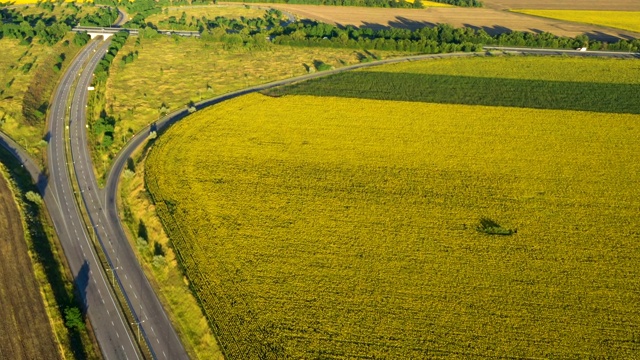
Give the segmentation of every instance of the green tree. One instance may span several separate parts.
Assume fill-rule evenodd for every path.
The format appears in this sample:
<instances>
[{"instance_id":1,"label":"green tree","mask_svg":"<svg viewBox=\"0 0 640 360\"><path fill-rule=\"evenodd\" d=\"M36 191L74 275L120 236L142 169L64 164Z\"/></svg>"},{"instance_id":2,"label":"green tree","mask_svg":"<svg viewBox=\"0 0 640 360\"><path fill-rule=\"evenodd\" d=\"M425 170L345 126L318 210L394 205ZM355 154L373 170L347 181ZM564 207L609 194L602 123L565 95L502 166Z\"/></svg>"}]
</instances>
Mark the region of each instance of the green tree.
<instances>
[{"instance_id":1,"label":"green tree","mask_svg":"<svg viewBox=\"0 0 640 360\"><path fill-rule=\"evenodd\" d=\"M67 307L64 312L65 312L65 325L70 329L75 329L78 331L84 330L86 326L81 313L80 309L77 307Z\"/></svg>"}]
</instances>

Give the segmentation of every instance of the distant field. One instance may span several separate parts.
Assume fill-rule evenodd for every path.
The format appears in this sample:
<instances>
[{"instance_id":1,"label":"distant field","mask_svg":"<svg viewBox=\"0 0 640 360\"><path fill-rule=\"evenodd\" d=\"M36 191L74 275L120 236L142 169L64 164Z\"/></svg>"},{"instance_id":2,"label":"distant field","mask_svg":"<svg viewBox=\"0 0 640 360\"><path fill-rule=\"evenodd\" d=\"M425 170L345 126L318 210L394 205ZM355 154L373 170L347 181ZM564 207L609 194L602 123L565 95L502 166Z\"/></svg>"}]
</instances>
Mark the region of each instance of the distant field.
<instances>
[{"instance_id":1,"label":"distant field","mask_svg":"<svg viewBox=\"0 0 640 360\"><path fill-rule=\"evenodd\" d=\"M574 37L586 33L599 40L611 41L625 35L630 36L638 36L624 31L608 30L585 24L573 24L562 21L550 19L526 17L516 13L484 8L458 8L400 9L304 5L282 4L271 4L272 7L288 11L302 18L307 18L342 26L350 25L377 28L394 27L415 29L442 23L447 23L457 27L467 26L486 30L489 34L495 34L513 30L535 32L545 31L558 35Z\"/></svg>"},{"instance_id":2,"label":"distant field","mask_svg":"<svg viewBox=\"0 0 640 360\"><path fill-rule=\"evenodd\" d=\"M289 95L274 97L254 94L228 101L181 120L156 141L147 162L146 184L156 200L157 209L219 339L229 359L255 358L265 353L274 358L338 358L525 357L559 358L594 357L634 358L639 352L640 339L634 331L640 326L640 278L639 187L640 115L628 114L379 100L325 96ZM476 59L478 72L534 64L535 58ZM488 236L475 230L480 217L489 217L518 233L507 237ZM425 73L435 61L387 66L367 75ZM473 60L446 60L432 68L473 75ZM603 69L607 66L590 61L557 66ZM600 72L601 79L612 84L635 82L631 76L618 80ZM570 75L557 70L556 80L569 80ZM610 67L623 69L627 63L612 61ZM596 80L597 70L579 80ZM547 69L551 63L541 61L539 67ZM440 84L432 84L432 92L440 91Z\"/></svg>"},{"instance_id":3,"label":"distant field","mask_svg":"<svg viewBox=\"0 0 640 360\"><path fill-rule=\"evenodd\" d=\"M35 276L24 235L21 218L11 191L4 176L0 172L0 295L0 317L2 321L0 325L0 353L4 359L36 359L45 357L49 359L60 359L59 349L56 343Z\"/></svg>"},{"instance_id":4,"label":"distant field","mask_svg":"<svg viewBox=\"0 0 640 360\"><path fill-rule=\"evenodd\" d=\"M615 60L539 57L494 58L484 57L480 58L451 59L413 63L404 63L338 74L311 82L305 82L269 91L270 94L278 95L287 94L351 97L475 105L508 106L514 107L640 114L640 104L637 99L640 92L640 68L636 60Z\"/></svg>"},{"instance_id":5,"label":"distant field","mask_svg":"<svg viewBox=\"0 0 640 360\"><path fill-rule=\"evenodd\" d=\"M638 32L640 33L640 11L599 11L577 10L530 10L516 10L520 13L567 21L598 25Z\"/></svg>"},{"instance_id":6,"label":"distant field","mask_svg":"<svg viewBox=\"0 0 640 360\"><path fill-rule=\"evenodd\" d=\"M529 9L582 10L615 10L640 11L640 3L636 0L577 0L489 0L483 0L484 5L489 8L506 9Z\"/></svg>"},{"instance_id":7,"label":"distant field","mask_svg":"<svg viewBox=\"0 0 640 360\"><path fill-rule=\"evenodd\" d=\"M9 0L16 5L28 4L32 4L34 5L39 1L33 0ZM91 2L93 1L85 0L65 0L65 2L71 2L82 3L87 2ZM56 0L54 3L57 2Z\"/></svg>"}]
</instances>

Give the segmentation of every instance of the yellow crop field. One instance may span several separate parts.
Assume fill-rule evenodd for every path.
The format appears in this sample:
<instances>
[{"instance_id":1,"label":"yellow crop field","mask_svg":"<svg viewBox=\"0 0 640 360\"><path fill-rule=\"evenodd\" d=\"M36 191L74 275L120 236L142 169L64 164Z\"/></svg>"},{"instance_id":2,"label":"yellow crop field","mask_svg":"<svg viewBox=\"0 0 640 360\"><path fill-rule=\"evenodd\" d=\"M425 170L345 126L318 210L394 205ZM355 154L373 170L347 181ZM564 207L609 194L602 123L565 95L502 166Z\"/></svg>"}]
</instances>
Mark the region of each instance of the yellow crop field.
<instances>
[{"instance_id":1,"label":"yellow crop field","mask_svg":"<svg viewBox=\"0 0 640 360\"><path fill-rule=\"evenodd\" d=\"M584 82L618 84L640 84L640 68L637 61L625 59L586 58L572 57L540 57L534 56L502 57L488 56L483 57L444 59L414 62L405 62L368 68L360 71L373 72L404 73L435 75L450 75L458 77L470 77L493 78L571 82Z\"/></svg>"},{"instance_id":2,"label":"yellow crop field","mask_svg":"<svg viewBox=\"0 0 640 360\"><path fill-rule=\"evenodd\" d=\"M28 5L32 4L34 5L39 1L35 0L10 0L12 1L9 1L15 5ZM89 2L93 2L90 0L65 0L65 2L73 2L80 3ZM58 1L49 1L55 3Z\"/></svg>"},{"instance_id":3,"label":"yellow crop field","mask_svg":"<svg viewBox=\"0 0 640 360\"><path fill-rule=\"evenodd\" d=\"M610 27L622 29L631 31L640 32L640 11L612 11L590 10L514 10L515 12L555 19Z\"/></svg>"},{"instance_id":4,"label":"yellow crop field","mask_svg":"<svg viewBox=\"0 0 640 360\"><path fill-rule=\"evenodd\" d=\"M106 106L119 121L116 126L114 134L115 145L112 149L114 155L130 136L148 124L160 118L163 113L161 109L163 104L171 111L182 107L190 101L195 102L218 95L259 84L305 74L309 66L313 67L316 61L338 67L358 63L364 53L348 49L338 49L280 46L272 46L264 50L249 50L245 49L227 50L218 43L209 44L194 38L187 38L175 40L168 37L161 37L154 39L143 39L139 46L134 39L130 39L121 50L122 54L139 51L139 59L125 66L112 66L106 90ZM380 58L399 56L400 52L376 51L375 55Z\"/></svg>"},{"instance_id":5,"label":"yellow crop field","mask_svg":"<svg viewBox=\"0 0 640 360\"><path fill-rule=\"evenodd\" d=\"M422 3L424 7L454 7L454 6L449 4L432 1L423 1ZM405 1L413 3L415 1L413 0L407 0Z\"/></svg>"},{"instance_id":6,"label":"yellow crop field","mask_svg":"<svg viewBox=\"0 0 640 360\"><path fill-rule=\"evenodd\" d=\"M288 95L277 97L252 94L205 109L176 124L155 141L147 161L146 181L166 229L228 359L272 358L337 359L371 358L414 359L448 356L464 358L483 357L571 358L590 357L634 358L640 354L640 266L640 161L640 115ZM511 236L491 236L475 230L480 217L487 217L518 232Z\"/></svg>"}]
</instances>

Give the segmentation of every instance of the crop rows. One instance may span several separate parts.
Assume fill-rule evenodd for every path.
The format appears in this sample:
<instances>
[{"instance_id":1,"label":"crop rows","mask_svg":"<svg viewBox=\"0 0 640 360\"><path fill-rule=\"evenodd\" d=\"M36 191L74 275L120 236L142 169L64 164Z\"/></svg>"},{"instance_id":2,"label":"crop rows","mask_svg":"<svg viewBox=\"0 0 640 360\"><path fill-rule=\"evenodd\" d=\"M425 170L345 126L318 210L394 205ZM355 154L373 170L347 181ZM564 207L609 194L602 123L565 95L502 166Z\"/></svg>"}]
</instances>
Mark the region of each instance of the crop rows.
<instances>
[{"instance_id":1,"label":"crop rows","mask_svg":"<svg viewBox=\"0 0 640 360\"><path fill-rule=\"evenodd\" d=\"M628 358L638 354L640 340L635 332L640 325L639 294L640 235L638 227L640 165L633 158L640 152L638 115L510 108L303 96L270 97L254 94L229 101L196 114L174 126L156 141L148 159L146 181L191 283L229 359L271 358L419 358L445 356L579 357L585 354ZM518 232L514 236L497 237L479 233L475 228L480 217L489 217Z\"/></svg>"},{"instance_id":2,"label":"crop rows","mask_svg":"<svg viewBox=\"0 0 640 360\"><path fill-rule=\"evenodd\" d=\"M510 58L496 60L490 59L458 59L445 62L427 62L404 64L394 67L384 67L371 71L348 72L272 90L267 93L275 95L291 94L409 101L548 109L581 110L586 111L640 114L640 103L637 99L640 92L640 72L636 61L616 61L590 60L596 67L587 71L602 77L602 70L611 78L597 81L584 75L567 76L576 72L576 61L562 59ZM556 69L544 74L529 74L525 72L537 59ZM459 67L442 68L453 61L459 61L459 66L470 65L463 74L451 72ZM483 70L494 70L495 76L486 75ZM587 72L586 63L577 68ZM499 73L495 65L504 65ZM487 64L484 68L476 65Z\"/></svg>"}]
</instances>

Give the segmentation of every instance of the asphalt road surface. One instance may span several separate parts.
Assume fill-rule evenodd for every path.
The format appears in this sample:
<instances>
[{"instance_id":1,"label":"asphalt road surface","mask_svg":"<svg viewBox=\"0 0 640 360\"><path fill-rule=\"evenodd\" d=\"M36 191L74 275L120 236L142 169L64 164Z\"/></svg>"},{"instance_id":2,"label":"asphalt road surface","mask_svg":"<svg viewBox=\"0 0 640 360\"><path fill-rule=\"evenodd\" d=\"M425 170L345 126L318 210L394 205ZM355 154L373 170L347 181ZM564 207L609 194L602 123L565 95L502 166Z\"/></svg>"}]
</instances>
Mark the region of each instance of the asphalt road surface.
<instances>
[{"instance_id":1,"label":"asphalt road surface","mask_svg":"<svg viewBox=\"0 0 640 360\"><path fill-rule=\"evenodd\" d=\"M48 163L49 175L46 180L41 177L38 182L43 193L45 202L72 272L87 315L90 319L96 336L104 357L108 359L142 359L133 338L107 283L108 279L103 271L81 218L71 185L67 164L65 138L65 118L67 103L72 86L85 61L95 54L104 54L108 43L90 42L76 57L58 84L49 113L48 124Z\"/></svg>"},{"instance_id":2,"label":"asphalt road surface","mask_svg":"<svg viewBox=\"0 0 640 360\"><path fill-rule=\"evenodd\" d=\"M70 111L70 124L69 133L75 174L90 221L107 256L111 268L115 275L115 279L119 284L140 327L140 335L145 338L154 358L176 360L189 358L152 287L143 272L119 222L115 223L108 218L103 204L105 203L104 192L98 188L88 145L86 114L86 105L93 72L105 50L99 50L84 69L76 87ZM115 192L107 194L111 200L115 201Z\"/></svg>"}]
</instances>

